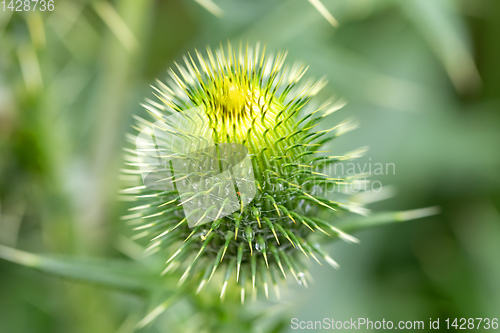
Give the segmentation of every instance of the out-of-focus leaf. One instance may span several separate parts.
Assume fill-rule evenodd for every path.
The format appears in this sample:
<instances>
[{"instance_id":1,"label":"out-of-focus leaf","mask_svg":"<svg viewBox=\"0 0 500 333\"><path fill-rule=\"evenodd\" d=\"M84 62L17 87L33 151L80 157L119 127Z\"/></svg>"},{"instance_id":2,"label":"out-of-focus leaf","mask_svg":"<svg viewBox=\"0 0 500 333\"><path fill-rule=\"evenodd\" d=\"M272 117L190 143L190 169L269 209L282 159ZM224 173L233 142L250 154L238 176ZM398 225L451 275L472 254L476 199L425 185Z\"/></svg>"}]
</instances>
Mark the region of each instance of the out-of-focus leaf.
<instances>
[{"instance_id":1,"label":"out-of-focus leaf","mask_svg":"<svg viewBox=\"0 0 500 333\"><path fill-rule=\"evenodd\" d=\"M336 226L346 232L353 232L363 230L369 228L386 224L408 221L435 215L439 213L439 207L428 207L419 209L403 211L399 211L376 213L366 217L360 217L346 218Z\"/></svg>"},{"instance_id":2,"label":"out-of-focus leaf","mask_svg":"<svg viewBox=\"0 0 500 333\"><path fill-rule=\"evenodd\" d=\"M195 2L196 2L206 9L209 12L215 16L220 17L222 17L224 13L222 9L216 4L211 0L195 0Z\"/></svg>"},{"instance_id":3,"label":"out-of-focus leaf","mask_svg":"<svg viewBox=\"0 0 500 333\"><path fill-rule=\"evenodd\" d=\"M457 90L461 91L475 87L479 82L480 78L477 69L470 51L468 47L468 39L466 26L464 20L459 16L458 9L451 0L397 0L397 2L407 16L422 33L429 43L443 64L446 70Z\"/></svg>"},{"instance_id":4,"label":"out-of-focus leaf","mask_svg":"<svg viewBox=\"0 0 500 333\"><path fill-rule=\"evenodd\" d=\"M320 0L308 0L324 18L334 27L338 27L338 22L328 10Z\"/></svg>"},{"instance_id":5,"label":"out-of-focus leaf","mask_svg":"<svg viewBox=\"0 0 500 333\"><path fill-rule=\"evenodd\" d=\"M487 201L484 202L478 201L466 204L455 212L457 222L453 226L454 231L462 247L468 254L474 265L474 274L477 280L487 288L488 292L476 296L482 299L485 306L485 316L497 316L500 305L500 286L498 282L500 279L500 263L497 256L500 252L500 214L498 207ZM453 296L454 292L445 286L448 281L442 279L443 289L448 289ZM461 304L466 312L468 304Z\"/></svg>"},{"instance_id":6,"label":"out-of-focus leaf","mask_svg":"<svg viewBox=\"0 0 500 333\"><path fill-rule=\"evenodd\" d=\"M87 258L63 256L57 256L39 255L30 253L0 245L0 258L53 275L64 278L101 285L113 288L137 292L141 291L145 291L157 288L161 288L159 274L147 268L136 263L119 260L115 260L99 258Z\"/></svg>"},{"instance_id":7,"label":"out-of-focus leaf","mask_svg":"<svg viewBox=\"0 0 500 333\"><path fill-rule=\"evenodd\" d=\"M107 2L95 2L94 6L97 13L116 36L122 44L128 51L132 51L136 49L139 44L136 38L133 33L130 29L129 26L124 20L118 13L112 5Z\"/></svg>"},{"instance_id":8,"label":"out-of-focus leaf","mask_svg":"<svg viewBox=\"0 0 500 333\"><path fill-rule=\"evenodd\" d=\"M160 304L154 308L154 309L147 313L147 315L137 323L136 327L139 329L144 327L148 325L153 322L156 318L166 311L172 304L174 304L181 295L184 290L184 288L179 289L173 294L168 297Z\"/></svg>"}]
</instances>

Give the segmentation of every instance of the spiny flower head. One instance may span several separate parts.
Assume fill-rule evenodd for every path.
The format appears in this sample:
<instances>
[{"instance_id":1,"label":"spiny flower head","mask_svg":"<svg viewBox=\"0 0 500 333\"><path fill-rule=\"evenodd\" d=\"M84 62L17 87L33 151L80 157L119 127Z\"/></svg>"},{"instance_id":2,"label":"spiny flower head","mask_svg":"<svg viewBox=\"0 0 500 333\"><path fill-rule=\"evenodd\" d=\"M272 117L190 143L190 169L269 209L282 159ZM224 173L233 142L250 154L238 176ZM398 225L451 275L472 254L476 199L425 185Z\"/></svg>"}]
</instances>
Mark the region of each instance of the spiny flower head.
<instances>
[{"instance_id":1,"label":"spiny flower head","mask_svg":"<svg viewBox=\"0 0 500 333\"><path fill-rule=\"evenodd\" d=\"M182 66L176 63L176 70L170 70L170 79L165 83L158 80L153 92L159 101L147 100L144 106L151 116L148 120L136 117L138 135L129 135L137 149L128 149L127 165L140 167L124 172L143 175L144 184L126 189L140 202L126 218L137 224L137 238L148 237L151 243L147 250L152 252L162 250L169 253L164 273L178 271L182 274L179 283L190 282L199 293L215 275L222 285L221 298L227 290L238 288L242 303L247 290L257 291L262 288L267 298L269 281L273 284L279 297L278 283L291 275L301 284L307 285L308 273L303 259L324 260L335 267L336 263L318 244L311 235L320 233L327 237L336 236L348 241L357 240L319 217L329 212L333 218L338 210L349 210L351 206L326 199L326 189L329 184L345 184L347 179L333 178L324 173L329 165L355 156L327 156L321 147L345 131L345 123L323 130L316 129L320 121L341 107L342 102L330 100L317 107L311 100L325 85L325 81L302 81L307 68L297 63L290 67L285 66L286 52L269 57L259 45L235 49L229 44L213 53L209 47L205 56L197 51L184 57Z\"/></svg>"}]
</instances>

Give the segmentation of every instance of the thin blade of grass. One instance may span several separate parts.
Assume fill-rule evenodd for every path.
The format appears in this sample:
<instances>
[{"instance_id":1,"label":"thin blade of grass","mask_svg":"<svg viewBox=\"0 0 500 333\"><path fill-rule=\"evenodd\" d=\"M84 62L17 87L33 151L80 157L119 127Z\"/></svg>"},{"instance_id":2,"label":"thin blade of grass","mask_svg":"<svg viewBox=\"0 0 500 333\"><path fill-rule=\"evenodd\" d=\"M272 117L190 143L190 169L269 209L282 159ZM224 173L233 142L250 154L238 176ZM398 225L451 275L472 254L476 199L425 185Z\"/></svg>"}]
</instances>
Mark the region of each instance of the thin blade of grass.
<instances>
[{"instance_id":1,"label":"thin blade of grass","mask_svg":"<svg viewBox=\"0 0 500 333\"><path fill-rule=\"evenodd\" d=\"M131 291L145 291L160 287L159 275L136 263L119 260L115 260L99 258L87 258L63 256L56 256L40 255L31 253L0 245L0 258L24 266L46 273L63 278L115 288Z\"/></svg>"},{"instance_id":2,"label":"thin blade of grass","mask_svg":"<svg viewBox=\"0 0 500 333\"><path fill-rule=\"evenodd\" d=\"M323 17L334 27L338 27L338 22L328 10L320 0L308 0Z\"/></svg>"},{"instance_id":3,"label":"thin blade of grass","mask_svg":"<svg viewBox=\"0 0 500 333\"><path fill-rule=\"evenodd\" d=\"M209 12L215 16L218 17L222 17L224 14L223 10L216 4L211 0L195 0L195 1Z\"/></svg>"},{"instance_id":4,"label":"thin blade of grass","mask_svg":"<svg viewBox=\"0 0 500 333\"><path fill-rule=\"evenodd\" d=\"M418 219L439 214L441 208L437 207L427 207L418 209L403 211L384 212L378 213L365 217L359 217L347 218L340 222L337 226L344 231L349 233L387 224L402 222Z\"/></svg>"}]
</instances>

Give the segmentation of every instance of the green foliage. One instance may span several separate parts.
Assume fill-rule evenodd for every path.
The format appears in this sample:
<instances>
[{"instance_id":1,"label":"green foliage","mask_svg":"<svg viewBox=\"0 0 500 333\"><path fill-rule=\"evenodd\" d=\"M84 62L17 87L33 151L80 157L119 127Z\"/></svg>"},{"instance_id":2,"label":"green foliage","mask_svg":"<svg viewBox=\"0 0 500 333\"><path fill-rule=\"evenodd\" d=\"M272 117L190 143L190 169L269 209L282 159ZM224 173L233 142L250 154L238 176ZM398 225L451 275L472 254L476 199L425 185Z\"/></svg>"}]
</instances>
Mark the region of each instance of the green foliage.
<instances>
[{"instance_id":1,"label":"green foliage","mask_svg":"<svg viewBox=\"0 0 500 333\"><path fill-rule=\"evenodd\" d=\"M397 320L409 318L497 316L500 303L498 256L499 218L498 92L500 73L498 58L499 2L486 0L409 1L389 0L327 0L320 1L339 23L336 29L309 1L251 1L213 0L224 14L217 18L193 1L58 1L53 12L12 13L0 11L0 245L0 257L63 278L56 279L0 261L0 321L5 332L164 332L166 327L170 332L281 332L289 330L290 318L298 316L306 318L369 316ZM349 246L340 241L324 249L342 265L342 270L324 269L315 264L309 267L316 281L305 292L291 288L280 304L270 301L247 302L242 308L239 301L229 298L220 303L220 291L195 295L176 289L179 274L159 278L167 253L144 257L143 244L120 236L129 234L130 226L119 219L130 205L118 202L116 193L130 180L119 174L125 137L132 114L141 113L140 104L149 91L148 85L185 51L227 41L265 41L270 51L289 50L289 57L310 64L309 73L316 77L326 76L329 81L319 98L337 93L350 102L341 115L354 115L363 128L326 146L339 155L369 143L370 153L359 162L394 162L397 173L371 178L398 189L389 201L369 203L374 212L440 206L442 213L432 218L356 234L364 246ZM366 218L343 215L336 221L346 232L411 216L399 213L376 213ZM336 115L319 123L319 129L327 129L340 122ZM332 223L325 214L320 219ZM223 280L212 281L221 287ZM198 289L188 283L184 288Z\"/></svg>"}]
</instances>

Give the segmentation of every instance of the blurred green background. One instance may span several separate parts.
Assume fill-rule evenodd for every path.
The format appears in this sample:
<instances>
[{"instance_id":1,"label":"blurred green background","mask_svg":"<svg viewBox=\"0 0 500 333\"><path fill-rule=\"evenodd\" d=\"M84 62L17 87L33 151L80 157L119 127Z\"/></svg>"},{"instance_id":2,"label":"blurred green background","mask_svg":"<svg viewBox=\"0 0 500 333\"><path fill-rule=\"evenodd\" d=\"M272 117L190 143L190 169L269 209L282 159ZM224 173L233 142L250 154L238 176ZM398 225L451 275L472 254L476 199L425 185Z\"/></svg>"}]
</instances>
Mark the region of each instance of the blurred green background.
<instances>
[{"instance_id":1,"label":"blurred green background","mask_svg":"<svg viewBox=\"0 0 500 333\"><path fill-rule=\"evenodd\" d=\"M372 177L387 186L388 199L368 205L374 211L401 210L440 205L440 215L358 233L361 245L333 243L329 251L342 267L336 271L326 266L310 265L315 282L308 290L293 286L282 302L270 301L264 317L249 318L253 305L233 308L220 303L210 326L206 326L206 316L180 301L143 332L197 332L220 326L219 332L271 331L291 333L290 320L295 317L301 320L343 319L367 317L373 320L428 320L432 318L478 317L491 319L500 315L500 0L327 0L323 2L340 24L334 29L307 0L214 0L224 13L218 17L206 9L208 1L169 0L77 1L56 1L54 12L15 13L0 10L0 244L36 253L141 259L141 249L126 237L128 227L120 219L128 205L116 199L124 181L120 177L125 133L129 132L132 114L140 112L143 98L152 97L149 85L186 52L223 42L263 41L271 51L289 50L289 58L310 64L310 75L330 80L323 97L333 94L346 98L350 104L330 120L335 123L352 116L361 124L359 129L337 140L330 148L339 154L367 145L371 148L362 161L396 164L396 174ZM137 295L60 279L0 260L0 332L132 332L148 305Z\"/></svg>"}]
</instances>

